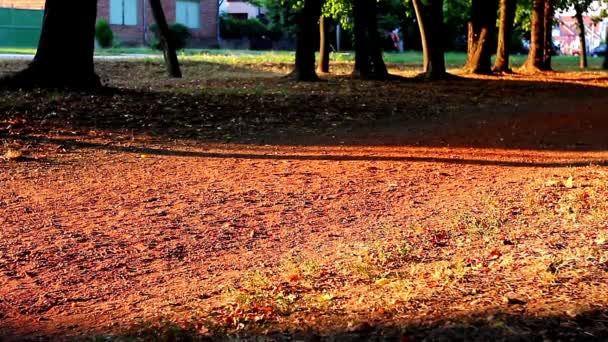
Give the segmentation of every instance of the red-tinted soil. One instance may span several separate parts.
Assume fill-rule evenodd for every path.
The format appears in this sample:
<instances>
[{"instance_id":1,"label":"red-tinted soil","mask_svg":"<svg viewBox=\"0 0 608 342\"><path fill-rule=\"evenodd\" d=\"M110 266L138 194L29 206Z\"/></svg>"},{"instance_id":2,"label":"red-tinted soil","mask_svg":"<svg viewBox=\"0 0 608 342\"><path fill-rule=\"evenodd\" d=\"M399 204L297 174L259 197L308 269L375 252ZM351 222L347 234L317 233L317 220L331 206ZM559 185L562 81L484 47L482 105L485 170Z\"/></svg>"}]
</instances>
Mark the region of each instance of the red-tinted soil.
<instances>
[{"instance_id":1,"label":"red-tinted soil","mask_svg":"<svg viewBox=\"0 0 608 342\"><path fill-rule=\"evenodd\" d=\"M0 159L0 339L142 334L147 323L159 334L176 334L162 322L174 322L194 335L222 339L226 334L350 338L460 338L607 337L608 313L608 81L605 74L553 74L532 78L521 76L436 82L362 82L336 76L321 84L294 84L275 77L206 79L204 67L196 77L177 82L151 76L158 66L109 63L99 69L122 90L92 94L33 91L4 92L0 104L0 154L18 150L22 157ZM134 83L124 71L132 68L143 77Z\"/></svg>"}]
</instances>

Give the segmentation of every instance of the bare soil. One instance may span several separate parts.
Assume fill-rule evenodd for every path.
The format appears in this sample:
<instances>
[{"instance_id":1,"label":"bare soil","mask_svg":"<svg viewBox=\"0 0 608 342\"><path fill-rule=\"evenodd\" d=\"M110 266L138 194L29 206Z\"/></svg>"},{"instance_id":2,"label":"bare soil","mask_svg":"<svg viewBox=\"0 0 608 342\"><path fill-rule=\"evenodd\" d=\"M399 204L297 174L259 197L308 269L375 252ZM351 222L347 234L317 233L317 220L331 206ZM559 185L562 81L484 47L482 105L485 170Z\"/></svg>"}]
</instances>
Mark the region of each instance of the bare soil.
<instances>
[{"instance_id":1,"label":"bare soil","mask_svg":"<svg viewBox=\"0 0 608 342\"><path fill-rule=\"evenodd\" d=\"M604 73L558 73L471 78L439 82L398 81L381 83L352 80L343 74L351 66L341 65L321 83L297 84L281 78L288 65L219 65L192 62L185 65L185 80L166 80L157 62L104 62L97 69L113 89L95 93L68 93L48 90L6 91L0 95L0 250L0 340L35 340L90 339L103 336L118 339L162 340L239 338L358 340L608 339L608 75ZM2 71L16 70L24 65L4 62ZM411 71L392 68L395 73L410 77Z\"/></svg>"}]
</instances>

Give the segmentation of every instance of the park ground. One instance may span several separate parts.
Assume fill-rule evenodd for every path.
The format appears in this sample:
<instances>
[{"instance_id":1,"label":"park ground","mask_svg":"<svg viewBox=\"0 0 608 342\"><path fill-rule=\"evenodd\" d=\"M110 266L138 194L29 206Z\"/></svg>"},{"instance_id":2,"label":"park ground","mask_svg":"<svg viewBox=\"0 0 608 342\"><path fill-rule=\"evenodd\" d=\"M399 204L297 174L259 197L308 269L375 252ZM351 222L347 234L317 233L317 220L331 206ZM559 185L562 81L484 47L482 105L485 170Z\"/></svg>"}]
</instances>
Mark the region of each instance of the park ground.
<instances>
[{"instance_id":1,"label":"park ground","mask_svg":"<svg viewBox=\"0 0 608 342\"><path fill-rule=\"evenodd\" d=\"M185 79L166 80L160 60L98 62L98 72L112 89L93 93L68 93L48 90L4 91L0 96L0 326L0 340L185 340L189 339L330 340L565 340L608 339L608 74L599 71L472 77L436 82L413 81L417 66L391 63L391 71L406 79L388 82L356 81L346 76L353 63L336 61L333 73L319 83L294 83L282 77L291 69L286 61L256 61L184 60ZM0 61L3 73L20 69L25 62Z\"/></svg>"}]
</instances>

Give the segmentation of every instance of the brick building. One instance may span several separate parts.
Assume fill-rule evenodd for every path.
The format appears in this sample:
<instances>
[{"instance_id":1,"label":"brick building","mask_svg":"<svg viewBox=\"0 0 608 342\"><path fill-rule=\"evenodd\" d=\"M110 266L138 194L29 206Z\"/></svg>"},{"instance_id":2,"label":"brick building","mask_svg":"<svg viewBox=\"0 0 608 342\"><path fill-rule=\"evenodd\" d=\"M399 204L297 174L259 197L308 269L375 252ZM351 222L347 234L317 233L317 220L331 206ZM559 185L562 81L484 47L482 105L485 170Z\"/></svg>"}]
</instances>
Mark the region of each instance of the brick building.
<instances>
[{"instance_id":1,"label":"brick building","mask_svg":"<svg viewBox=\"0 0 608 342\"><path fill-rule=\"evenodd\" d=\"M146 45L152 36L149 28L154 22L148 0L98 0L98 17L107 19L111 26L116 38L124 45ZM196 46L217 46L217 28L218 0L161 0L168 23L179 23L187 26L192 34L191 45Z\"/></svg>"},{"instance_id":2,"label":"brick building","mask_svg":"<svg viewBox=\"0 0 608 342\"><path fill-rule=\"evenodd\" d=\"M150 42L152 35L149 28L154 22L148 0L98 0L98 18L104 18L110 23L116 39L124 45L136 46L145 45ZM188 27L192 34L191 45L208 47L217 45L218 0L161 0L168 23L181 23ZM43 9L45 0L0 0L0 7L24 9Z\"/></svg>"}]
</instances>

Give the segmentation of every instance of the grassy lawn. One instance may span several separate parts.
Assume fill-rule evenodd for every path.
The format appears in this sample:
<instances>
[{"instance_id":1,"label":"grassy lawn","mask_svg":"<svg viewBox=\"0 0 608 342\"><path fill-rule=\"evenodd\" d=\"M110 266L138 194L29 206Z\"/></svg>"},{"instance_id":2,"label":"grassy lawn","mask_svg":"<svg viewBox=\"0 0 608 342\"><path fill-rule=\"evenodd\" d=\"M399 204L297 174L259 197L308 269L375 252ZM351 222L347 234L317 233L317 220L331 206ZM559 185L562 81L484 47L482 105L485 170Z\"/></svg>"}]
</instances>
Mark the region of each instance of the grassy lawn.
<instances>
[{"instance_id":1,"label":"grassy lawn","mask_svg":"<svg viewBox=\"0 0 608 342\"><path fill-rule=\"evenodd\" d=\"M235 65L236 64L275 63L294 63L294 51L264 51L242 50L210 49L185 49L180 52L181 57L186 60ZM384 54L386 62L390 64L398 64L415 67L419 67L423 61L420 51L408 51L403 53L390 52ZM158 50L145 47L138 48L122 48L100 49L96 51L96 56L116 56L130 54L161 55ZM553 61L553 68L558 71L579 71L577 56L554 56ZM445 55L447 68L453 69L461 67L466 62L466 54L461 52L447 52ZM35 54L36 48L23 48L1 47L0 54ZM330 55L333 62L354 61L354 52L340 52ZM589 57L589 69L601 69L602 58ZM523 64L526 59L527 55L513 55L512 60L512 66L517 67Z\"/></svg>"}]
</instances>

